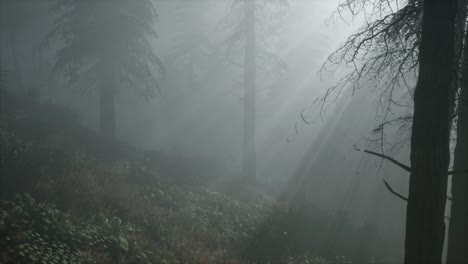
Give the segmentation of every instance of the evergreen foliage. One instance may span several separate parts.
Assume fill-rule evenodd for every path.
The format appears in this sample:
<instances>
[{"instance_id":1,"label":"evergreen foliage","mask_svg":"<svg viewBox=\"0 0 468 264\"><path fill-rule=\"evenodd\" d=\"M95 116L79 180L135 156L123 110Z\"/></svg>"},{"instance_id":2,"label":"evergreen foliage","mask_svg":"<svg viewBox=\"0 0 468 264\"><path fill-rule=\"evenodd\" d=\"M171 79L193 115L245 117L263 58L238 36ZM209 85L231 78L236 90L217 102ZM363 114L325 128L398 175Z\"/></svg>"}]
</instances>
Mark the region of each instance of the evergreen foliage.
<instances>
[{"instance_id":1,"label":"evergreen foliage","mask_svg":"<svg viewBox=\"0 0 468 264\"><path fill-rule=\"evenodd\" d=\"M131 1L125 0L105 0L101 1L81 0L57 0L56 7L61 14L56 21L56 27L49 37L57 37L64 42L64 47L58 51L55 68L63 72L70 83L75 84L81 80L81 88L89 89L100 85L102 78L109 77L104 72L111 71L120 87L133 89L146 96L150 96L158 86L155 70L163 71L161 60L156 56L149 40L156 36L154 25L156 18L155 8L150 0Z\"/></svg>"}]
</instances>

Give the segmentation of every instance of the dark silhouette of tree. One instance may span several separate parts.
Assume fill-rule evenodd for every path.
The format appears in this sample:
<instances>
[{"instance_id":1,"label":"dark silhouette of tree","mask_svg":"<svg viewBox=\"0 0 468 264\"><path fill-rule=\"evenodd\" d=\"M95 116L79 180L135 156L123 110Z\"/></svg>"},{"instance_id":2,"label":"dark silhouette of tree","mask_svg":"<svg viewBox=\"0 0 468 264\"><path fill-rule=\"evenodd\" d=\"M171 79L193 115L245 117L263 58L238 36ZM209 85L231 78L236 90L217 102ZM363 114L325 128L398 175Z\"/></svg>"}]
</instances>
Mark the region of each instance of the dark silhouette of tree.
<instances>
[{"instance_id":1,"label":"dark silhouette of tree","mask_svg":"<svg viewBox=\"0 0 468 264\"><path fill-rule=\"evenodd\" d=\"M258 0L233 0L231 11L234 13L241 13L241 20L227 39L228 44L227 51L232 55L234 48L240 44L242 48L243 62L232 61L237 65L242 65L243 86L244 90L243 97L243 137L242 164L244 183L255 183L257 179L256 145L255 141L256 129L256 95L258 88L257 82L259 74L271 74L274 72L278 73L285 68L283 61L265 48L267 40L266 35L271 34L272 31L277 30L276 25L271 25L272 21L267 18L275 14L279 18L282 11L287 4L287 0L276 0L272 1Z\"/></svg>"},{"instance_id":2,"label":"dark silhouette of tree","mask_svg":"<svg viewBox=\"0 0 468 264\"><path fill-rule=\"evenodd\" d=\"M3 117L3 102L4 98L5 82L5 73L3 69L0 64L0 122L2 121Z\"/></svg>"},{"instance_id":3,"label":"dark silhouette of tree","mask_svg":"<svg viewBox=\"0 0 468 264\"><path fill-rule=\"evenodd\" d=\"M5 79L5 75L3 67L3 53L0 49L0 122L3 118L3 103L4 91ZM5 20L4 16L5 4L5 0L0 0L0 48L3 45Z\"/></svg>"},{"instance_id":4,"label":"dark silhouette of tree","mask_svg":"<svg viewBox=\"0 0 468 264\"><path fill-rule=\"evenodd\" d=\"M448 239L447 258L447 264L468 263L468 252L467 248L468 244L468 173L461 173L452 175L451 196L452 194L451 211ZM468 35L465 31L465 38L461 84L460 92L458 100L457 119L457 129L456 136L457 140L454 155L454 171L468 171L468 53Z\"/></svg>"},{"instance_id":5,"label":"dark silhouette of tree","mask_svg":"<svg viewBox=\"0 0 468 264\"><path fill-rule=\"evenodd\" d=\"M421 38L419 50L419 73L417 85L414 94L414 110L411 143L411 170L407 211L405 250L405 263L442 263L442 252L445 230L444 215L447 191L447 174L450 158L449 144L451 119L450 114L454 95L453 82L455 82L454 61L455 19L457 7L457 1L425 0L423 9L424 15L422 23Z\"/></svg>"},{"instance_id":6,"label":"dark silhouette of tree","mask_svg":"<svg viewBox=\"0 0 468 264\"><path fill-rule=\"evenodd\" d=\"M11 57L11 64L8 68L11 76L12 82L16 90L22 91L24 87L24 81L23 70L21 66L20 57L21 52L20 51L21 39L20 35L24 28L26 19L25 18L21 19L22 15L22 9L24 9L24 2L14 1L10 1L4 0L3 3L2 10L8 10L8 12L2 13L2 18L4 41L3 45L7 44L9 47L9 53Z\"/></svg>"},{"instance_id":7,"label":"dark silhouette of tree","mask_svg":"<svg viewBox=\"0 0 468 264\"><path fill-rule=\"evenodd\" d=\"M4 65L5 69L8 69L11 89L18 93L24 93L29 98L34 100L39 98L40 93L40 89L44 82L44 73L46 73L45 58L40 47L40 43L43 39L46 30L50 30L50 24L53 20L50 16L50 1L45 1L23 0L22 1L6 0L2 0L1 15L1 36Z\"/></svg>"},{"instance_id":8,"label":"dark silhouette of tree","mask_svg":"<svg viewBox=\"0 0 468 264\"><path fill-rule=\"evenodd\" d=\"M116 122L115 98L119 89L128 88L136 91L144 96L151 96L158 87L156 73L163 71L162 63L155 54L150 43L150 38L156 36L154 29L156 15L154 7L151 1L147 0L130 1L126 0L58 0L56 6L61 15L56 22L56 27L50 36L57 36L63 41L64 45L57 53L56 69L63 72L70 83L85 89L99 89L100 129L104 136L115 138Z\"/></svg>"},{"instance_id":9,"label":"dark silhouette of tree","mask_svg":"<svg viewBox=\"0 0 468 264\"><path fill-rule=\"evenodd\" d=\"M408 201L407 214L407 227L405 253L405 263L440 263L444 238L444 214L446 199L448 166L450 158L449 146L451 122L457 84L458 61L457 57L461 52L460 37L463 33L465 12L460 12L456 23L457 1L446 1L429 0L425 1L409 1L407 5L395 13L390 10L389 14L367 24L363 29L353 36L335 53L329 59L330 64L351 63L356 68L336 86L327 91L325 99L333 92L340 91L350 83L355 90L371 80L378 86L384 86L386 109L383 125L391 124L393 120L387 120L387 113L391 113L391 105L400 106L399 102L393 99L394 87L407 86L409 95L414 99L414 116L408 119L413 121L411 141L410 193L408 198L400 195L386 185L391 192ZM354 11L354 7L361 8L367 3L373 3L379 13L383 4L373 1L351 1L341 5ZM407 82L406 73L418 76L417 88L412 92L412 83ZM455 176L460 173L451 173Z\"/></svg>"},{"instance_id":10,"label":"dark silhouette of tree","mask_svg":"<svg viewBox=\"0 0 468 264\"><path fill-rule=\"evenodd\" d=\"M256 127L255 123L256 111L256 93L257 69L256 48L257 44L256 37L256 17L255 13L256 7L255 1L250 0L246 0L244 4L245 6L245 45L244 78L244 131L243 154L243 174L248 182L256 182L256 157L255 134Z\"/></svg>"}]
</instances>

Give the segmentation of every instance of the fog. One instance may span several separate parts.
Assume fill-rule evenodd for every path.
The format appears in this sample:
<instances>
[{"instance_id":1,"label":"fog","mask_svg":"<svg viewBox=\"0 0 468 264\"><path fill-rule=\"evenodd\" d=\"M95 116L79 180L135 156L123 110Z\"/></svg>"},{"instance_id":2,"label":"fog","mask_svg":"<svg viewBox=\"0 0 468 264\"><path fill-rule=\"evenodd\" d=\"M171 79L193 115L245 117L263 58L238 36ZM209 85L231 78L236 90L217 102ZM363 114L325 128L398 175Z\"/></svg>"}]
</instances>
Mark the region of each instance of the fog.
<instances>
[{"instance_id":1,"label":"fog","mask_svg":"<svg viewBox=\"0 0 468 264\"><path fill-rule=\"evenodd\" d=\"M205 0L163 0L141 1L155 7L155 22L143 21L148 14L138 17L139 4L135 4L135 11L122 1L99 0L104 7L89 3L89 9L100 12L100 7L112 14L127 14L133 24L127 28L123 17L89 26L83 16L87 15L85 0L80 5L81 13L73 13L73 1L53 1L3 0L1 10L1 65L5 94L2 105L6 124L19 122L28 112L15 107L25 104L36 110L48 105L64 107L64 112L72 111L75 124L65 133L66 127L38 139L47 147L67 152L67 146L78 145L76 152L90 153L108 139L131 150L131 158L123 154L115 159L119 162L128 159L152 168L162 181L173 187L161 190L170 194L176 188L200 188L221 193L227 197L249 204L260 199L276 210L299 211L312 215L312 219L328 216L319 221L305 220L304 225L312 225L326 233L318 242L312 239L307 250L313 256L324 256L328 262L299 261L300 257L291 253L289 262L276 256L278 248L267 249L265 255L273 254L269 261L235 260L235 251L229 251L222 262L214 252L210 261L188 256L188 249L182 249L187 255L171 258L168 252L153 258L168 261L155 263L346 263L358 250L358 244L362 244L366 261L362 262L357 258L351 263L402 263L403 254L406 204L386 189L385 179L397 193L407 194L409 174L392 163L362 151L367 149L388 154L402 163L409 164L409 145L410 125L392 126L382 132L376 129L384 121L385 110L378 102L382 91L371 83L354 91L351 84L325 98L329 88L337 84L352 68L343 65L332 72L322 68L330 55L353 33L364 24L363 16L337 13L338 1L311 0L257 1L255 22L256 66L254 111L255 179L243 191L245 143L245 43L243 31L245 25L243 1ZM94 67L107 51L115 57L107 67L134 67L127 76L123 70L114 72L115 103L115 136L102 134L103 123L102 97L99 90L100 82L91 81ZM43 197L44 191L18 186L18 192L39 193L34 199L59 204L60 210L77 212L60 203L60 194ZM22 124L21 136L34 138L40 121ZM139 24L143 27L150 26L155 35L139 36L131 29ZM44 119L62 126L58 109L53 117L37 112ZM303 242L280 239L297 253ZM393 116L411 114L411 107L393 108ZM109 46L108 38L126 38L137 39ZM86 129L97 140L87 141L81 137L81 129ZM85 20L75 29L69 24L58 30L60 23ZM104 152L113 157L124 150L106 150L103 144ZM36 172L40 171L45 155L37 158ZM151 247L166 248L165 242L160 241ZM158 62L151 63L148 52L153 53ZM125 213L118 216L124 221L132 221ZM94 30L95 34L85 35L80 30ZM314 236L313 232L306 231L303 236ZM62 31L77 30L68 36ZM7 263L33 263L25 260ZM177 217L160 225L178 221ZM125 259L118 263L137 263ZM127 57L114 53L129 52ZM99 169L89 169L99 176ZM111 193L126 192L116 188ZM402 95L406 92L401 89L395 93ZM73 46L76 39L84 42ZM133 55L142 57L129 61ZM97 72L98 79L106 74Z\"/></svg>"}]
</instances>

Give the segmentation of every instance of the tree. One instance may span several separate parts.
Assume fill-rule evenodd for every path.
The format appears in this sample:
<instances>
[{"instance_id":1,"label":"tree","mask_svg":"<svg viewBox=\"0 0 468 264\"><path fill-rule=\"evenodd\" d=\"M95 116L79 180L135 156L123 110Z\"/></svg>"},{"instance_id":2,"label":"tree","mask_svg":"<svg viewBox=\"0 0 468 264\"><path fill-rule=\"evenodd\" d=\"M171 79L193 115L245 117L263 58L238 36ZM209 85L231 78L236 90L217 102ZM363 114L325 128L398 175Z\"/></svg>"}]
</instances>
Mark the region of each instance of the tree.
<instances>
[{"instance_id":1,"label":"tree","mask_svg":"<svg viewBox=\"0 0 468 264\"><path fill-rule=\"evenodd\" d=\"M425 0L421 34L421 43L419 49L419 73L417 85L414 94L414 107L413 124L411 140L411 170L407 211L405 251L405 263L441 263L442 252L445 230L444 216L447 191L447 174L450 158L449 146L450 132L450 110L455 92L451 88L456 78L453 70L454 62L454 45L455 33L454 29L457 4L456 0L443 1L439 0Z\"/></svg>"},{"instance_id":2,"label":"tree","mask_svg":"<svg viewBox=\"0 0 468 264\"><path fill-rule=\"evenodd\" d=\"M11 54L13 61L14 72L15 78L15 83L16 89L21 90L23 89L23 78L19 55L20 53L18 49L20 44L19 37L19 32L21 32L21 20L17 18L19 17L19 12L22 4L12 3L10 5L11 16L12 14L13 18L10 23L11 29L10 27L8 38L10 40Z\"/></svg>"},{"instance_id":3,"label":"tree","mask_svg":"<svg viewBox=\"0 0 468 264\"><path fill-rule=\"evenodd\" d=\"M2 121L4 112L3 114L4 107L3 106L4 95L5 77L5 73L0 64L0 122Z\"/></svg>"},{"instance_id":4,"label":"tree","mask_svg":"<svg viewBox=\"0 0 468 264\"><path fill-rule=\"evenodd\" d=\"M468 62L466 57L467 43L467 38L465 30L466 26L467 10L467 0L460 0L458 4L456 19L454 26L455 32L454 54L455 58L451 69L455 74L452 75L457 80L452 82L452 93L456 90L460 90L458 97L458 110L455 109L454 100L451 101L450 112L450 116L454 116L458 117L456 133L457 143L454 154L454 172L449 172L452 177L452 196L448 198L451 202L451 209L448 243L447 263L453 264L460 263L464 263L468 261L468 254L466 250L466 246L468 242L468 229L466 224L468 221L468 184L466 175L468 160L466 141L468 131L466 122L467 110L466 104L468 89L466 86L466 79L468 75ZM408 40L420 33L421 24L416 22L414 30L405 31L404 39ZM413 21L416 21L418 17L422 17L422 9L417 13L406 15L410 17L413 16ZM411 116L406 122L413 121Z\"/></svg>"},{"instance_id":5,"label":"tree","mask_svg":"<svg viewBox=\"0 0 468 264\"><path fill-rule=\"evenodd\" d=\"M20 1L8 0L2 0L1 30L2 34L2 51L8 53L2 55L4 62L4 66L10 73L11 88L18 93L26 94L31 99L38 99L40 92L40 88L43 83L41 79L46 71L43 57L41 53L40 44L43 40L45 33L50 30L52 19L50 15L50 1L40 1L24 0Z\"/></svg>"},{"instance_id":6,"label":"tree","mask_svg":"<svg viewBox=\"0 0 468 264\"><path fill-rule=\"evenodd\" d=\"M245 0L245 44L244 77L244 131L243 154L243 175L248 182L256 182L256 157L255 134L256 127L255 123L256 115L256 92L257 70L256 49L257 44L256 39L256 31L255 10L256 8L255 1L251 0Z\"/></svg>"},{"instance_id":7,"label":"tree","mask_svg":"<svg viewBox=\"0 0 468 264\"><path fill-rule=\"evenodd\" d=\"M130 88L140 93L144 96L151 96L158 85L155 73L163 71L162 63L152 50L150 38L155 36L154 25L156 14L152 2L148 0L131 1L125 0L104 0L100 1L84 0L58 0L56 5L61 14L56 23L56 27L50 36L58 36L64 43L64 47L58 50L55 68L63 72L71 84L87 89L97 88L99 92L100 128L103 135L111 138L115 138L116 122L115 98L119 88Z\"/></svg>"},{"instance_id":8,"label":"tree","mask_svg":"<svg viewBox=\"0 0 468 264\"><path fill-rule=\"evenodd\" d=\"M447 187L447 171L450 159L449 145L452 111L455 99L457 63L455 56L457 52L455 41L457 34L464 25L458 27L455 34L457 1L442 1L434 0L418 1L411 1L403 8L371 23L367 23L363 30L353 35L329 60L335 64L334 57L340 62L352 62L357 69L343 79L345 84L351 82L354 88L369 80L368 77L386 80L390 77L391 82L384 82L388 95L387 114L390 105L399 105L392 98L394 87L398 87L398 80L403 80L414 100L414 115L409 120L413 121L411 141L411 166L406 169L411 173L407 212L407 226L405 250L405 263L440 263L444 238L444 215ZM418 70L418 81L413 95L411 85L407 84L405 76L408 70ZM378 8L381 3L374 1L345 1L345 5L352 2L364 5L369 2L374 2ZM392 123L385 119L382 126ZM355 62L360 60L364 62L361 66ZM386 9L376 8L379 12Z\"/></svg>"},{"instance_id":9,"label":"tree","mask_svg":"<svg viewBox=\"0 0 468 264\"><path fill-rule=\"evenodd\" d=\"M458 100L457 123L457 128L456 135L457 141L454 153L454 171L464 172L466 173L459 173L452 175L451 193L452 197L451 212L448 238L447 259L447 264L468 263L468 252L467 248L468 244L468 175L468 168L468 53L468 33L465 31L465 36L461 84L460 92Z\"/></svg>"},{"instance_id":10,"label":"tree","mask_svg":"<svg viewBox=\"0 0 468 264\"><path fill-rule=\"evenodd\" d=\"M284 64L282 60L276 56L265 47L268 41L266 36L278 29L278 26L273 24L267 17L276 16L278 19L282 14L287 2L286 0L276 0L272 1L258 0L233 0L232 5L233 14L242 12L242 19L228 38L228 52L232 53L235 46L241 43L243 62L232 62L237 65L242 65L243 86L244 90L243 95L243 135L242 166L244 183L255 183L257 179L256 156L256 146L255 142L256 130L256 95L258 88L257 82L261 73L271 74L273 72L279 73L278 69L284 70Z\"/></svg>"},{"instance_id":11,"label":"tree","mask_svg":"<svg viewBox=\"0 0 468 264\"><path fill-rule=\"evenodd\" d=\"M0 121L3 121L3 99L4 95L5 77L5 73L3 67L3 53L0 49ZM0 36L0 48L1 48L3 44L4 34L4 26L5 20L4 16L5 4L5 0L0 0L0 31L1 29Z\"/></svg>"}]
</instances>

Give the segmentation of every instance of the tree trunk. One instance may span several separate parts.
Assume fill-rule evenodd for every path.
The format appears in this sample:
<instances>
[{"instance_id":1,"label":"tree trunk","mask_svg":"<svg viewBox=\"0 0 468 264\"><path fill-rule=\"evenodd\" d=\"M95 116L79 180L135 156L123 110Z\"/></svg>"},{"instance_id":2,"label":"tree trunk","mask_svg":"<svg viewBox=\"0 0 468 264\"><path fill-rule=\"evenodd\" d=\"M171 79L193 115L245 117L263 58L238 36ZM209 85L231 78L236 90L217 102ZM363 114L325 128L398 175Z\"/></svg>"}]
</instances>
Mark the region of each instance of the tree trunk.
<instances>
[{"instance_id":1,"label":"tree trunk","mask_svg":"<svg viewBox=\"0 0 468 264\"><path fill-rule=\"evenodd\" d=\"M6 36L5 13L6 5L5 0L0 0L0 121L3 121L3 114L4 108L3 110L4 105L3 102L4 92L6 84L4 66L3 68L4 58L4 49Z\"/></svg>"},{"instance_id":2,"label":"tree trunk","mask_svg":"<svg viewBox=\"0 0 468 264\"><path fill-rule=\"evenodd\" d=\"M450 126L450 113L454 95L453 82L455 81L454 60L455 19L457 7L457 0L425 0L419 59L419 75L414 97L414 113L411 143L411 165L412 171L410 177L406 224L405 257L405 264L442 264L442 255L445 227L444 218L447 190L447 174L450 158L449 146Z\"/></svg>"},{"instance_id":3,"label":"tree trunk","mask_svg":"<svg viewBox=\"0 0 468 264\"><path fill-rule=\"evenodd\" d=\"M256 154L255 137L256 101L256 41L255 8L255 0L245 0L245 32L246 36L245 53L244 78L244 132L243 155L243 175L245 178L246 182L254 183L256 180Z\"/></svg>"},{"instance_id":4,"label":"tree trunk","mask_svg":"<svg viewBox=\"0 0 468 264\"><path fill-rule=\"evenodd\" d=\"M116 117L115 110L115 84L113 74L109 74L105 75L104 80L101 85L100 90L100 128L102 135L108 138L113 139L115 138Z\"/></svg>"},{"instance_id":5,"label":"tree trunk","mask_svg":"<svg viewBox=\"0 0 468 264\"><path fill-rule=\"evenodd\" d=\"M15 85L14 89L17 91L24 92L22 69L20 59L20 51L18 50L18 46L20 43L18 35L20 31L19 21L21 17L18 10L20 8L16 3L10 6L10 11L14 14L9 17L10 21L9 36L9 42L11 50L13 69L15 81Z\"/></svg>"},{"instance_id":6,"label":"tree trunk","mask_svg":"<svg viewBox=\"0 0 468 264\"><path fill-rule=\"evenodd\" d=\"M452 176L452 195L451 216L449 228L449 235L447 253L447 264L468 263L468 176L467 172L462 174L456 174ZM454 155L454 171L468 171L468 53L468 34L465 33L464 54L462 73L462 83L458 107L457 140Z\"/></svg>"},{"instance_id":7,"label":"tree trunk","mask_svg":"<svg viewBox=\"0 0 468 264\"><path fill-rule=\"evenodd\" d=\"M3 120L3 106L4 84L4 75L3 70L1 66L1 58L0 61L0 125Z\"/></svg>"}]
</instances>

